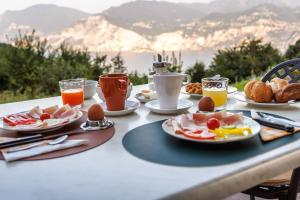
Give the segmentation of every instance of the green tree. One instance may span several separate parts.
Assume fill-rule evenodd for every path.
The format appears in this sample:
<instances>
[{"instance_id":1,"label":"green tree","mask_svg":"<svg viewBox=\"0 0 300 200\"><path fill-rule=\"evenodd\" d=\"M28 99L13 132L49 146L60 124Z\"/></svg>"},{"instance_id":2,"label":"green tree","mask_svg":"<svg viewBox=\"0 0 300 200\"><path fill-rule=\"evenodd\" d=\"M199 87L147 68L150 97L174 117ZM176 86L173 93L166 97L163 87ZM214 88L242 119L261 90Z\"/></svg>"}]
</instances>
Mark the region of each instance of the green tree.
<instances>
[{"instance_id":1,"label":"green tree","mask_svg":"<svg viewBox=\"0 0 300 200\"><path fill-rule=\"evenodd\" d=\"M191 79L191 82L201 82L201 80L204 76L205 78L205 64L202 62L196 62L192 67L188 68L185 72L186 74L190 75Z\"/></svg>"},{"instance_id":2,"label":"green tree","mask_svg":"<svg viewBox=\"0 0 300 200\"><path fill-rule=\"evenodd\" d=\"M232 48L228 48L223 50L219 50L213 59L213 61L207 73L208 75L219 74L222 76L227 77L234 82L240 81L248 77L255 75L260 75L272 66L282 61L282 57L278 49L272 47L271 43L263 44L262 40L245 40L242 44Z\"/></svg>"},{"instance_id":3,"label":"green tree","mask_svg":"<svg viewBox=\"0 0 300 200\"><path fill-rule=\"evenodd\" d=\"M137 71L136 71L129 73L128 78L129 76L129 79L133 85L139 85L148 83L148 76L145 74L139 75Z\"/></svg>"},{"instance_id":4,"label":"green tree","mask_svg":"<svg viewBox=\"0 0 300 200\"><path fill-rule=\"evenodd\" d=\"M288 59L300 58L300 38L297 42L296 40L296 43L292 45L289 45L289 46L285 54L285 57Z\"/></svg>"}]
</instances>

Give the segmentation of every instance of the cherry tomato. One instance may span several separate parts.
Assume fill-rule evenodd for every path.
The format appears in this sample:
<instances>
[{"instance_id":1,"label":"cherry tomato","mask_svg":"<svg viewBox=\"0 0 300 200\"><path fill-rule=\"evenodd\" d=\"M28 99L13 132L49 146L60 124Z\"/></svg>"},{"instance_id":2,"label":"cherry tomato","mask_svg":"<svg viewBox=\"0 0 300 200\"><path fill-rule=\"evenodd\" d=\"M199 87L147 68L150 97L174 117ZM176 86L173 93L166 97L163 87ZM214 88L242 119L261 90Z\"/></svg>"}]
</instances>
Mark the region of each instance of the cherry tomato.
<instances>
[{"instance_id":1,"label":"cherry tomato","mask_svg":"<svg viewBox=\"0 0 300 200\"><path fill-rule=\"evenodd\" d=\"M44 113L40 115L40 119L43 121L47 119L50 119L51 117L49 113Z\"/></svg>"},{"instance_id":2,"label":"cherry tomato","mask_svg":"<svg viewBox=\"0 0 300 200\"><path fill-rule=\"evenodd\" d=\"M221 124L219 120L215 118L210 118L207 122L207 127L212 130L213 130L220 127Z\"/></svg>"}]
</instances>

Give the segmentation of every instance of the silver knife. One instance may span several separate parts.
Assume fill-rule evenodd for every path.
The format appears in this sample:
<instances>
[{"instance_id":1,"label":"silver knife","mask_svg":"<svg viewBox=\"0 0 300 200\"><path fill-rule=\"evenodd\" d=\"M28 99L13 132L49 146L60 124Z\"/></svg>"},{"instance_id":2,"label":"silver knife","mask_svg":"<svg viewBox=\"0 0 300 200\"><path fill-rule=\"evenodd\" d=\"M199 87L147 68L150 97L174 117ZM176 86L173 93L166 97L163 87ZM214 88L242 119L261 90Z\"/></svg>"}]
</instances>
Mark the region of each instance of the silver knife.
<instances>
[{"instance_id":1,"label":"silver knife","mask_svg":"<svg viewBox=\"0 0 300 200\"><path fill-rule=\"evenodd\" d=\"M269 115L262 113L258 113L263 116L263 118L271 120L276 121L283 123L286 123L296 127L300 127L300 122L296 122L289 120L281 118L279 118Z\"/></svg>"}]
</instances>

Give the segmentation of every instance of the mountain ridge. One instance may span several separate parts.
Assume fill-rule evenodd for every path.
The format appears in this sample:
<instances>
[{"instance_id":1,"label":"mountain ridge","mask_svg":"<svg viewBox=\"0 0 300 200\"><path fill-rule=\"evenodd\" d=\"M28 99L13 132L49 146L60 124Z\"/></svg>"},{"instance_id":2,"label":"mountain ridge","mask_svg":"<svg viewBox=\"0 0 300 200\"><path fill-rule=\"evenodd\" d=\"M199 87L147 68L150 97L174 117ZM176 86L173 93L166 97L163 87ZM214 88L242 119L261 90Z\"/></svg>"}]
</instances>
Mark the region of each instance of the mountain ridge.
<instances>
[{"instance_id":1,"label":"mountain ridge","mask_svg":"<svg viewBox=\"0 0 300 200\"><path fill-rule=\"evenodd\" d=\"M293 2L300 5L300 2L292 0L277 0L273 1L269 0L217 0L207 4L191 3L173 3L161 1L135 1L131 2L105 10L103 13L91 15L87 13L81 13L83 17L78 17L68 24L55 31L44 33L45 31L38 29L40 35L48 39L51 45L55 46L64 41L78 48L86 48L93 52L103 51L108 52L128 51L141 52L183 50L202 51L205 49L210 49L214 50L235 45L248 38L262 38L267 42L272 42L278 49L283 50L290 44L295 42L300 36L300 7L291 6ZM12 32L23 26L23 30L30 30L31 26L22 24L15 24ZM222 5L227 4L237 4L230 10L222 10ZM0 28L2 19L0 14ZM63 19L64 18L60 17L55 20ZM201 12L201 9L206 11Z\"/></svg>"}]
</instances>

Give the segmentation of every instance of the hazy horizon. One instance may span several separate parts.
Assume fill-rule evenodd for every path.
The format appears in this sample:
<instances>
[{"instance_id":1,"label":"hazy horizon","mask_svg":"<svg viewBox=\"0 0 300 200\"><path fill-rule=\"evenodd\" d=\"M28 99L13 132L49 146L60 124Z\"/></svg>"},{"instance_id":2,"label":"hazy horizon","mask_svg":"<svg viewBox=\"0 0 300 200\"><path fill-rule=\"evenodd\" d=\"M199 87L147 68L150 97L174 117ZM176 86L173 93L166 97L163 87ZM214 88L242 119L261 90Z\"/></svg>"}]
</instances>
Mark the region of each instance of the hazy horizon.
<instances>
[{"instance_id":1,"label":"hazy horizon","mask_svg":"<svg viewBox=\"0 0 300 200\"><path fill-rule=\"evenodd\" d=\"M54 4L58 6L61 6L68 7L80 10L85 12L92 13L98 13L109 8L113 6L118 6L124 3L130 2L134 0L118 0L110 1L88 0L83 1L65 0L11 0L9 1L5 1L5 3L1 5L0 10L0 14L4 13L5 11L9 11L22 10L28 7L33 6L39 4ZM194 3L192 2L204 3L214 1L212 0L166 0L167 2L180 3Z\"/></svg>"}]
</instances>

